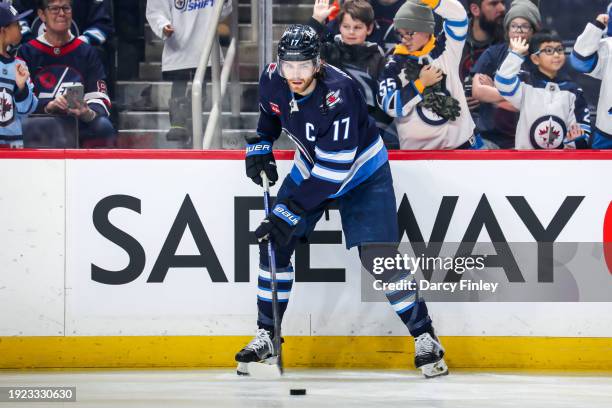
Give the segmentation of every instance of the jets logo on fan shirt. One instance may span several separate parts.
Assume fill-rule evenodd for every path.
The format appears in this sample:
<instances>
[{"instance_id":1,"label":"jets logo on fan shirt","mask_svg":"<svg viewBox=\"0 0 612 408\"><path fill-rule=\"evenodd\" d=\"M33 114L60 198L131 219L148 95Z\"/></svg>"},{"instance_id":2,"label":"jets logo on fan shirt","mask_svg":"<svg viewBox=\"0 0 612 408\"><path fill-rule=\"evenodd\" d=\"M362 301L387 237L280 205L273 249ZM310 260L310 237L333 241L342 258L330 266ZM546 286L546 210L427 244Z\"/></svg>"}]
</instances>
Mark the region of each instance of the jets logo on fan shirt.
<instances>
[{"instance_id":1,"label":"jets logo on fan shirt","mask_svg":"<svg viewBox=\"0 0 612 408\"><path fill-rule=\"evenodd\" d=\"M564 121L558 117L554 116L547 116L537 120L532 126L530 132L530 137L531 143L535 149L554 149L561 148L565 139L567 132L567 128Z\"/></svg>"},{"instance_id":2,"label":"jets logo on fan shirt","mask_svg":"<svg viewBox=\"0 0 612 408\"><path fill-rule=\"evenodd\" d=\"M8 89L0 86L0 126L4 127L12 123L14 117L14 113L13 96L12 92Z\"/></svg>"}]
</instances>

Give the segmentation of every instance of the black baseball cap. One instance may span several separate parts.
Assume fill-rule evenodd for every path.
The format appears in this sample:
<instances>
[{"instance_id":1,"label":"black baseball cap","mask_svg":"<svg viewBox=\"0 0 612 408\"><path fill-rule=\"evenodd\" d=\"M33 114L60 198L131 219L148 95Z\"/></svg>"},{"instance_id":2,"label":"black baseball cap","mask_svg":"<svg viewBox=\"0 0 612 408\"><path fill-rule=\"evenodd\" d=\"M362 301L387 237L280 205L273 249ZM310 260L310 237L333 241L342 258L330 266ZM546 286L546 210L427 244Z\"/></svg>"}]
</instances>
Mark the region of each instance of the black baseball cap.
<instances>
[{"instance_id":1,"label":"black baseball cap","mask_svg":"<svg viewBox=\"0 0 612 408\"><path fill-rule=\"evenodd\" d=\"M0 27L4 27L9 25L15 22L23 19L29 15L34 11L32 10L28 10L20 14L10 3L0 2Z\"/></svg>"}]
</instances>

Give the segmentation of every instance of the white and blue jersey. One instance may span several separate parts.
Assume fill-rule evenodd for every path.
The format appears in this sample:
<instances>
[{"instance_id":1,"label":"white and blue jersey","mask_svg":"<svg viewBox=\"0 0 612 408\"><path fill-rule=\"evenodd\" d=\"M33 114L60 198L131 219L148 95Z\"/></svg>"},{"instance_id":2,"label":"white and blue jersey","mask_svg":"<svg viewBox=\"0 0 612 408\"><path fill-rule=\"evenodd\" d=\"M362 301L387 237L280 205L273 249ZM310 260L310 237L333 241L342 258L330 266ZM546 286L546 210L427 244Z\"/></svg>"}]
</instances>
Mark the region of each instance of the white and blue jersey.
<instances>
[{"instance_id":1,"label":"white and blue jersey","mask_svg":"<svg viewBox=\"0 0 612 408\"><path fill-rule=\"evenodd\" d=\"M38 101L35 95L32 82L28 80L23 90L19 90L15 80L16 65L21 64L25 65L25 62L11 57L7 58L0 55L0 148L23 148L22 119L36 110Z\"/></svg>"},{"instance_id":2,"label":"white and blue jersey","mask_svg":"<svg viewBox=\"0 0 612 408\"><path fill-rule=\"evenodd\" d=\"M459 70L464 46L468 32L468 18L465 9L458 0L427 0L423 2L430 6L437 15L444 19L444 31L436 37L432 36L429 43L419 52L411 52L402 45L398 45L379 79L378 103L382 110L395 119L401 149L420 150L443 149L455 149L465 144L473 135L475 126L468 107ZM442 70L446 76L442 82L445 93L458 101L461 109L460 116L453 122L439 116L429 109L422 106L424 87L420 80L402 81L401 72L408 60L415 61L424 66L430 64Z\"/></svg>"},{"instance_id":3,"label":"white and blue jersey","mask_svg":"<svg viewBox=\"0 0 612 408\"><path fill-rule=\"evenodd\" d=\"M260 79L260 116L257 132L262 139L272 143L284 130L297 146L294 162L290 177L298 186L290 198L307 211L315 208L327 200L340 197L365 181L388 161L387 151L379 134L375 123L368 114L368 109L356 83L347 75L333 66L322 64L321 69L323 78L318 79L313 93L301 98L292 93L287 83L279 74L277 65L273 63L266 68Z\"/></svg>"}]
</instances>

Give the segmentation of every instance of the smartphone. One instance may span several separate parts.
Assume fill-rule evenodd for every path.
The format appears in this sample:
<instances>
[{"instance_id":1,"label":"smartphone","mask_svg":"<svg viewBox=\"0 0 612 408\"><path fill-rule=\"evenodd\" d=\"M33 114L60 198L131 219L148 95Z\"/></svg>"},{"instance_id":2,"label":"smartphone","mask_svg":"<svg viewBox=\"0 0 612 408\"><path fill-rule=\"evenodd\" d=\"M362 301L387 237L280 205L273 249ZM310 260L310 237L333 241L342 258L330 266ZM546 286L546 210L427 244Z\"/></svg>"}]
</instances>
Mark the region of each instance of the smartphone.
<instances>
[{"instance_id":1,"label":"smartphone","mask_svg":"<svg viewBox=\"0 0 612 408\"><path fill-rule=\"evenodd\" d=\"M75 84L71 85L65 85L65 91L64 95L67 100L69 109L75 109L84 103L83 99L84 95L84 88L82 84Z\"/></svg>"}]
</instances>

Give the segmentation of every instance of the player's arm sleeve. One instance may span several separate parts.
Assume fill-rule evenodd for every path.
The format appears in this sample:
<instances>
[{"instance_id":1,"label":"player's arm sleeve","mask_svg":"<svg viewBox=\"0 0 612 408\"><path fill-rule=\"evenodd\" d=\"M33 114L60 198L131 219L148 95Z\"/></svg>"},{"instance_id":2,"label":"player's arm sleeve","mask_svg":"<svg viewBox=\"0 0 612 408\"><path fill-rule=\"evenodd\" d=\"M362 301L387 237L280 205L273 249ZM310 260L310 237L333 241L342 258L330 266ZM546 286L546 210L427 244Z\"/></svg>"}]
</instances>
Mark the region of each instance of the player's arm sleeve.
<instances>
[{"instance_id":1,"label":"player's arm sleeve","mask_svg":"<svg viewBox=\"0 0 612 408\"><path fill-rule=\"evenodd\" d=\"M409 81L405 78L402 80L401 76L404 75L401 70L400 64L396 61L392 59L386 65L378 81L377 103L382 110L391 117L403 117L408 116L414 107L423 100L423 92L425 88L420 80L413 81ZM403 81L406 85L402 86Z\"/></svg>"},{"instance_id":2,"label":"player's arm sleeve","mask_svg":"<svg viewBox=\"0 0 612 408\"><path fill-rule=\"evenodd\" d=\"M269 64L261 75L259 85L259 109L260 113L257 128L257 135L263 140L273 143L280 136L282 129L280 118L278 116L281 107L271 102L268 96L268 92L274 91L272 81L277 68L278 69L276 64Z\"/></svg>"},{"instance_id":3,"label":"player's arm sleeve","mask_svg":"<svg viewBox=\"0 0 612 408\"><path fill-rule=\"evenodd\" d=\"M517 53L511 51L506 58L495 76L495 85L501 96L513 105L516 108L520 110L524 89L527 85L521 81L518 75L525 58Z\"/></svg>"},{"instance_id":4,"label":"player's arm sleeve","mask_svg":"<svg viewBox=\"0 0 612 408\"><path fill-rule=\"evenodd\" d=\"M171 2L167 0L147 0L146 9L146 18L152 30L157 37L164 39L163 30L164 27L171 24Z\"/></svg>"},{"instance_id":5,"label":"player's arm sleeve","mask_svg":"<svg viewBox=\"0 0 612 408\"><path fill-rule=\"evenodd\" d=\"M22 90L18 90L15 94L15 100L16 110L18 115L28 115L35 112L38 104L38 100L34 93L34 87L32 81L28 79L25 86ZM25 64L22 60L20 63Z\"/></svg>"},{"instance_id":6,"label":"player's arm sleeve","mask_svg":"<svg viewBox=\"0 0 612 408\"><path fill-rule=\"evenodd\" d=\"M94 46L102 45L114 34L113 22L111 16L111 0L104 0L102 1L94 1L90 2L88 17L85 28L82 35L78 38Z\"/></svg>"},{"instance_id":7,"label":"player's arm sleeve","mask_svg":"<svg viewBox=\"0 0 612 408\"><path fill-rule=\"evenodd\" d=\"M100 116L110 116L111 103L107 90L106 77L103 66L100 60L97 52L94 48L90 48L88 54L88 73L84 80L84 100L86 104Z\"/></svg>"},{"instance_id":8,"label":"player's arm sleeve","mask_svg":"<svg viewBox=\"0 0 612 408\"><path fill-rule=\"evenodd\" d=\"M457 57L457 63L459 63L467 36L469 23L467 13L464 7L459 0L421 0L423 3L432 8L433 11L444 20L443 27L447 40L446 45L448 50L452 52Z\"/></svg>"},{"instance_id":9,"label":"player's arm sleeve","mask_svg":"<svg viewBox=\"0 0 612 408\"><path fill-rule=\"evenodd\" d=\"M334 198L340 191L351 175L351 170L356 158L359 130L359 116L355 113L359 112L359 108L352 107L348 109L348 105L345 101L344 108L338 111L327 128L317 132L317 139L315 147L315 161L309 178L305 179L289 198L307 211L315 208L329 198ZM365 102L360 102L360 106L365 112Z\"/></svg>"},{"instance_id":10,"label":"player's arm sleeve","mask_svg":"<svg viewBox=\"0 0 612 408\"><path fill-rule=\"evenodd\" d=\"M571 64L577 71L588 75L598 79L603 79L609 53L605 40L601 39L606 26L597 21L587 24L584 32L577 39L570 57Z\"/></svg>"}]
</instances>

